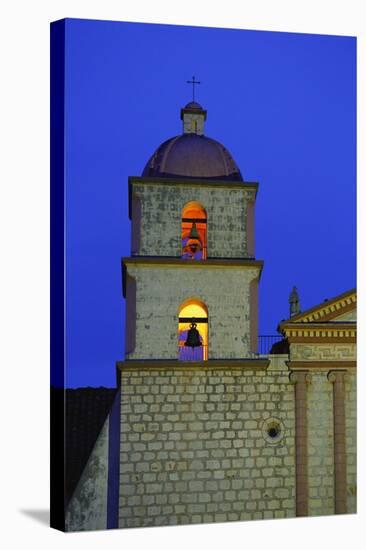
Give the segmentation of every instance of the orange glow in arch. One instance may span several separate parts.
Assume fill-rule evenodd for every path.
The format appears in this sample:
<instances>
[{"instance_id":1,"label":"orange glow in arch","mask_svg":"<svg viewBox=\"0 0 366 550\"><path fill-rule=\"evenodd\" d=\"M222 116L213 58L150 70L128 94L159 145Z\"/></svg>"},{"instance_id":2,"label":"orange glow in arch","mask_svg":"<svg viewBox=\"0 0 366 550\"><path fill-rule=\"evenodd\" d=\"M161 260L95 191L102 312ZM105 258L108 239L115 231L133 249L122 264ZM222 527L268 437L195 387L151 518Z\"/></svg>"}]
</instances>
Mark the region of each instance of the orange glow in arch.
<instances>
[{"instance_id":1,"label":"orange glow in arch","mask_svg":"<svg viewBox=\"0 0 366 550\"><path fill-rule=\"evenodd\" d=\"M180 360L194 360L199 361L208 359L208 312L206 306L198 300L191 299L183 303L179 311L179 322L178 335L179 357ZM197 329L199 333L202 346L191 348L184 346L190 325L193 320L197 325Z\"/></svg>"},{"instance_id":2,"label":"orange glow in arch","mask_svg":"<svg viewBox=\"0 0 366 550\"><path fill-rule=\"evenodd\" d=\"M198 260L207 258L207 215L206 211L200 203L193 201L185 205L182 214L182 257L188 259L193 259ZM191 255L187 250L187 244L190 232L191 232L193 224L196 226L201 244L201 248L202 249Z\"/></svg>"}]
</instances>

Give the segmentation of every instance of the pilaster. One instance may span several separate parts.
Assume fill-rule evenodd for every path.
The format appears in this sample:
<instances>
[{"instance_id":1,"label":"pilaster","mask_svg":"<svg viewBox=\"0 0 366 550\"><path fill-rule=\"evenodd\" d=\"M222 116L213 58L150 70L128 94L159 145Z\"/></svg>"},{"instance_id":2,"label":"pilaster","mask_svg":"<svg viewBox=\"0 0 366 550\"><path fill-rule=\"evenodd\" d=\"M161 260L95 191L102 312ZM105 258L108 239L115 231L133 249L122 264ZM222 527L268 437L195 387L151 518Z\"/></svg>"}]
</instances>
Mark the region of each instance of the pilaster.
<instances>
[{"instance_id":1,"label":"pilaster","mask_svg":"<svg viewBox=\"0 0 366 550\"><path fill-rule=\"evenodd\" d=\"M344 382L347 375L346 371L330 371L328 374L328 379L333 385L333 410L334 454L334 502L336 514L343 514L347 513L347 484L345 426L345 389Z\"/></svg>"},{"instance_id":2,"label":"pilaster","mask_svg":"<svg viewBox=\"0 0 366 550\"><path fill-rule=\"evenodd\" d=\"M290 380L295 386L295 443L296 465L296 516L308 516L308 456L307 433L308 428L307 423L307 384L311 382L311 375L306 371L299 371L290 373Z\"/></svg>"}]
</instances>

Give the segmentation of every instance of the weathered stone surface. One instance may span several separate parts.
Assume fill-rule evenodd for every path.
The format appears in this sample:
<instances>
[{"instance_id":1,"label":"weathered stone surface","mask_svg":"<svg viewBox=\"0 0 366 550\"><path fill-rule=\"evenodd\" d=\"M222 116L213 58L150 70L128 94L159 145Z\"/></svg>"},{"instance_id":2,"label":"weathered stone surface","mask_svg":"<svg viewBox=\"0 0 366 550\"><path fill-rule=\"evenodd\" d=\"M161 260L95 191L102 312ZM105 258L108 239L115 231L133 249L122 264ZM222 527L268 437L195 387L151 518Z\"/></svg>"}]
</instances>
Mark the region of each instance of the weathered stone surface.
<instances>
[{"instance_id":1,"label":"weathered stone surface","mask_svg":"<svg viewBox=\"0 0 366 550\"><path fill-rule=\"evenodd\" d=\"M140 202L140 237L138 246L135 251L136 255L157 256L181 256L181 217L184 206L191 201L197 201L204 207L207 213L207 252L209 257L230 257L238 258L247 256L247 236L246 232L248 201L254 201L254 190L240 189L230 189L206 183L201 186L194 185L190 186L186 181L184 185L174 184L152 184L152 185L132 183L132 192Z\"/></svg>"},{"instance_id":2,"label":"weathered stone surface","mask_svg":"<svg viewBox=\"0 0 366 550\"><path fill-rule=\"evenodd\" d=\"M186 369L141 371L142 383L154 397L146 412L151 421L138 421L146 427L137 432L123 430L130 417L135 418L134 403L130 412L124 411L125 402L121 408L121 433L125 432L130 451L125 453L121 445L121 474L130 469L141 472L141 477L135 480L121 475L119 495L129 497L143 494L154 498L154 514L148 508L145 515L140 516L138 500L129 500L120 510L120 527L145 525L148 517L150 525L196 523L213 514L213 521L227 521L239 519L253 519L268 513L280 513L280 517L294 517L295 511L294 414L294 387L289 383L288 370L283 358L274 358L267 372L259 373L252 370L223 368L214 370ZM285 431L283 439L277 444L268 444L263 437L261 426L265 420L274 416L281 420ZM161 387L174 385L173 410L154 412L153 406L160 396L149 391L157 385ZM141 462L135 459L134 447L144 440L150 453L146 469L141 470ZM122 387L130 387L133 371L122 370ZM168 495L168 502L174 506L172 512L165 512L160 506L162 495ZM264 409L257 412L253 401L248 401L250 396L261 397ZM278 395L274 411L267 406L273 403L273 395ZM187 409L182 407L187 396L191 397ZM224 400L227 393L234 397L233 401ZM236 390L233 394L230 384L234 379ZM200 388L199 392L188 392L193 388ZM184 448L179 449L178 444L185 442ZM123 512L125 505L132 513ZM271 382L271 391L264 391ZM150 430L157 423L160 429ZM160 439L167 432L168 440ZM161 446L161 451L157 451L156 442ZM131 441L131 437L137 435L139 439ZM133 385L136 392L140 386ZM162 458L158 452L165 452ZM175 418L171 422L172 411ZM128 393L131 399L135 396Z\"/></svg>"},{"instance_id":3,"label":"weathered stone surface","mask_svg":"<svg viewBox=\"0 0 366 550\"><path fill-rule=\"evenodd\" d=\"M271 517L291 517L295 515L295 395L286 364L287 356L270 356L271 364L267 371L256 372L245 369L224 367L210 371L197 368L141 371L142 383L154 397L146 412L150 422L139 421L147 429L134 433L121 425L121 432L125 431L129 452L124 453L121 446L121 467L133 471L141 470L141 462L134 462L132 452L140 440L130 440L134 435L146 442L149 455L147 472L154 470L153 464L158 460L165 477L158 480L150 478L146 472L137 480L121 476L120 495L138 495L140 490L156 498L169 492L168 502L179 504L166 517L162 510L155 516L149 517L149 525L197 523L212 515L214 522L219 517L226 517L225 521ZM333 388L325 369L313 369L307 387L308 461L309 515L334 514ZM347 512L356 512L356 375L351 370L345 378L347 447ZM277 417L282 427L284 437L274 444L264 432L266 421ZM160 396L151 389L174 385L174 394L166 396L173 409L153 408ZM127 392L131 405L127 399L122 405L121 414L128 427L130 417L135 421L135 395ZM143 525L133 506L131 514L120 512L120 526ZM122 370L122 387L129 387L133 371ZM158 456L155 446L156 442L160 444L164 456ZM264 405L259 409L255 406L259 403ZM166 432L169 438L161 439ZM229 394L233 400L226 400Z\"/></svg>"},{"instance_id":4,"label":"weathered stone surface","mask_svg":"<svg viewBox=\"0 0 366 550\"><path fill-rule=\"evenodd\" d=\"M352 361L356 360L356 344L334 344L330 343L320 344L298 344L292 343L290 349L290 357L292 361L322 361L320 360L328 361L332 360L341 361L341 360Z\"/></svg>"},{"instance_id":5,"label":"weathered stone surface","mask_svg":"<svg viewBox=\"0 0 366 550\"><path fill-rule=\"evenodd\" d=\"M249 356L251 327L250 322L250 283L259 276L259 267L232 267L228 269L224 267L161 267L156 265L136 264L128 266L128 273L136 279L137 290L136 303L136 345L134 351L126 355L131 359L176 359L178 355L178 318L180 305L189 298L197 298L206 304L208 311L209 358L241 358ZM167 402L175 402L175 385L165 385L157 381L159 394L167 393ZM136 395L144 393L143 386ZM217 388L213 386L212 391L220 393ZM191 391L199 391L192 386ZM146 408L147 404L139 406ZM145 327L149 323L149 330ZM220 384L223 388L223 379Z\"/></svg>"}]
</instances>

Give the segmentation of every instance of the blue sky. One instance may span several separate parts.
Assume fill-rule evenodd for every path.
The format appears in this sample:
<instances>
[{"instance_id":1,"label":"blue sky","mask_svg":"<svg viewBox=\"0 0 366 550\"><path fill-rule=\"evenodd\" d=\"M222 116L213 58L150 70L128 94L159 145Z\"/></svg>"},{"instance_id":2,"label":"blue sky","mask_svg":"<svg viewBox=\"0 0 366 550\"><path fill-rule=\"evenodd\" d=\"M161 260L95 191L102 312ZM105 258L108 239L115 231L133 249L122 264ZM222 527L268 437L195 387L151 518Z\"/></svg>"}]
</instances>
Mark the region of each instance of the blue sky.
<instances>
[{"instance_id":1,"label":"blue sky","mask_svg":"<svg viewBox=\"0 0 366 550\"><path fill-rule=\"evenodd\" d=\"M80 20L68 19L66 25L66 268L67 386L113 386L115 382L115 361L124 358L124 300L122 296L120 257L130 255L130 222L128 218L128 175L140 175L149 157L161 142L181 132L180 110L191 98L191 87L185 83L194 75L202 82L197 91L197 100L207 109L206 134L224 144L232 154L246 180L259 182L256 210L256 258L264 260L259 297L259 334L276 334L277 323L288 316L288 295L294 283L298 287L302 310L356 286L356 38L347 37Z\"/></svg>"}]
</instances>

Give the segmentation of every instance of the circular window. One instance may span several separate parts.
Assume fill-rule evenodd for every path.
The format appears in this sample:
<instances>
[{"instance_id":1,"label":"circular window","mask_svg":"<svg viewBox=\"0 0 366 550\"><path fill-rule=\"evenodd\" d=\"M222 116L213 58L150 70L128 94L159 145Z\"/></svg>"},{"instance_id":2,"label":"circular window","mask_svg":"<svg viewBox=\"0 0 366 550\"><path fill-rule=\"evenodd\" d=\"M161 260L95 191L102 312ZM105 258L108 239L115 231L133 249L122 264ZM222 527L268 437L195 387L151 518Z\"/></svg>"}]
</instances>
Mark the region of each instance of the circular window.
<instances>
[{"instance_id":1,"label":"circular window","mask_svg":"<svg viewBox=\"0 0 366 550\"><path fill-rule=\"evenodd\" d=\"M280 433L281 430L280 430L279 426L275 425L276 426L269 427L267 431L268 435L271 439L274 439L278 437Z\"/></svg>"},{"instance_id":2,"label":"circular window","mask_svg":"<svg viewBox=\"0 0 366 550\"><path fill-rule=\"evenodd\" d=\"M263 438L270 444L275 444L282 440L284 433L284 429L283 425L281 421L275 418L271 418L264 421L262 428Z\"/></svg>"}]
</instances>

